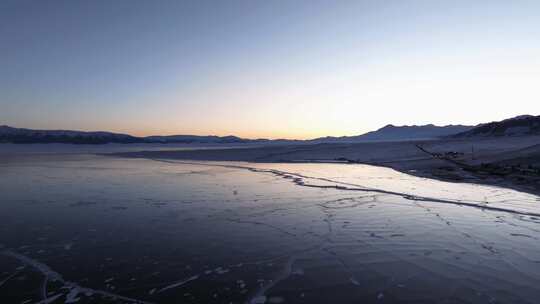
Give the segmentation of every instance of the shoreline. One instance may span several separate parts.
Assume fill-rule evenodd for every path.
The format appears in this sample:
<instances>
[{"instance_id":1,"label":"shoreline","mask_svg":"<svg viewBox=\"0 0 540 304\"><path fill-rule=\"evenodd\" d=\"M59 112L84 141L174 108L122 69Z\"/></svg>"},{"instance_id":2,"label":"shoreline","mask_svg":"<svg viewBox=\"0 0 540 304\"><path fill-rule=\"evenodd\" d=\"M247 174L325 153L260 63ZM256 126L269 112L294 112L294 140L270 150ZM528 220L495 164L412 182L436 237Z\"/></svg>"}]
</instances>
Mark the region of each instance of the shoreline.
<instances>
[{"instance_id":1,"label":"shoreline","mask_svg":"<svg viewBox=\"0 0 540 304\"><path fill-rule=\"evenodd\" d=\"M403 173L419 177L455 183L469 183L507 188L540 196L540 174L527 176L510 172L502 175L486 169L485 164L497 164L508 155L513 156L517 155L516 150L522 150L532 145L538 145L540 141L540 136L533 137L477 140L449 140L339 144L294 145L257 147L238 149L226 149L170 151L166 150L111 153L102 155L136 158L202 161L241 161L255 163L305 163L362 164L390 168ZM476 150L473 156L467 151L472 144Z\"/></svg>"}]
</instances>

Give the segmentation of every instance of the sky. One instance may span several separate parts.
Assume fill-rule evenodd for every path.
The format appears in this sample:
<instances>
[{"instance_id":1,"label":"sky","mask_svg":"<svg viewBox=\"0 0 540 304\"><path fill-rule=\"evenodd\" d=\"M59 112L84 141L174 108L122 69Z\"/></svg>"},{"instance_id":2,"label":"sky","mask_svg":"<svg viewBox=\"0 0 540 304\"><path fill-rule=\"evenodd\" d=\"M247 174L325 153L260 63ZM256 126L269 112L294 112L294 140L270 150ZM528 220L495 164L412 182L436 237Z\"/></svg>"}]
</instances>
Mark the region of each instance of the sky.
<instances>
[{"instance_id":1,"label":"sky","mask_svg":"<svg viewBox=\"0 0 540 304\"><path fill-rule=\"evenodd\" d=\"M503 119L523 114L540 115L540 1L428 1L388 0L382 1L302 0L154 1L0 0L0 125L41 129L105 130L143 136L160 134L235 135L250 138L313 138L323 136L358 135L387 125L452 124L475 124Z\"/></svg>"}]
</instances>

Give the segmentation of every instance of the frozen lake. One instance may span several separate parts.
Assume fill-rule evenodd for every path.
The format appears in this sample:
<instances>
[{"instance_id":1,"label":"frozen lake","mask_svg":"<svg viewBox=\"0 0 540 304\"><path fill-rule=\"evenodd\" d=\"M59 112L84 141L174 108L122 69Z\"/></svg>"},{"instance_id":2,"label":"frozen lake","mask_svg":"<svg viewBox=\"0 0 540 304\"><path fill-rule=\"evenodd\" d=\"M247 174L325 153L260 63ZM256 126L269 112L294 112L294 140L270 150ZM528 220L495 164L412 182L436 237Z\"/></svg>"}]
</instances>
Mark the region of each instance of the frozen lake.
<instances>
[{"instance_id":1,"label":"frozen lake","mask_svg":"<svg viewBox=\"0 0 540 304\"><path fill-rule=\"evenodd\" d=\"M394 303L537 303L540 296L540 197L503 188L466 184L453 184L410 176L389 169L363 165L315 164L188 163L180 161L129 159L73 153L68 155L42 154L3 158L0 163L0 303Z\"/></svg>"}]
</instances>

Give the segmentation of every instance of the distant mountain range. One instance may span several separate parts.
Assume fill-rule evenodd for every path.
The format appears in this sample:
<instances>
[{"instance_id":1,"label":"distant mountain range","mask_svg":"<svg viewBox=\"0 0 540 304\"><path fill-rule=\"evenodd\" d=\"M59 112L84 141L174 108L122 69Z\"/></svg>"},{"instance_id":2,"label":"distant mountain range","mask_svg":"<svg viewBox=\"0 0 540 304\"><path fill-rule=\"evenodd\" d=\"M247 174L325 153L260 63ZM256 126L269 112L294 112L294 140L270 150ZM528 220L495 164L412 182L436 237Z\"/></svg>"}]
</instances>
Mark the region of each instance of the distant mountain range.
<instances>
[{"instance_id":1,"label":"distant mountain range","mask_svg":"<svg viewBox=\"0 0 540 304\"><path fill-rule=\"evenodd\" d=\"M62 143L85 144L100 144L116 142L117 143L134 143L141 142L141 138L135 137L130 135L107 132L90 132L63 130L36 130L20 128L15 128L7 126L0 126L0 142L23 143Z\"/></svg>"},{"instance_id":2,"label":"distant mountain range","mask_svg":"<svg viewBox=\"0 0 540 304\"><path fill-rule=\"evenodd\" d=\"M187 144L194 143L205 143L220 144L243 143L264 141L266 140L256 140L244 139L233 136L226 136L222 137L216 136L203 136L185 135L163 136L136 137L131 135L107 132L93 132L62 130L36 130L20 128L15 128L7 126L0 126L0 142L21 143L61 143L84 144L128 143L183 143Z\"/></svg>"},{"instance_id":3,"label":"distant mountain range","mask_svg":"<svg viewBox=\"0 0 540 304\"><path fill-rule=\"evenodd\" d=\"M183 135L136 137L131 135L106 132L92 132L61 130L37 130L0 126L0 142L19 143L60 143L83 144L130 143L165 143L200 144L231 144L254 143L346 143L383 141L399 141L433 139L444 137L449 138L485 137L496 136L512 136L540 134L540 116L525 115L497 122L493 122L476 126L453 125L443 126L428 125L414 126L400 126L388 125L375 131L356 136L330 137L325 137L309 140L289 140L247 139L234 136L207 136Z\"/></svg>"},{"instance_id":4,"label":"distant mountain range","mask_svg":"<svg viewBox=\"0 0 540 304\"><path fill-rule=\"evenodd\" d=\"M470 130L452 135L451 137L456 138L481 137L519 136L534 135L540 135L540 116L523 115L497 122L493 122L482 124Z\"/></svg>"},{"instance_id":5,"label":"distant mountain range","mask_svg":"<svg viewBox=\"0 0 540 304\"><path fill-rule=\"evenodd\" d=\"M390 124L375 131L373 131L357 136L333 137L325 137L312 140L318 142L358 142L381 141L401 141L410 140L433 139L471 130L473 126L456 125L440 126L436 126L432 124L417 126L416 125L410 126L395 126Z\"/></svg>"},{"instance_id":6,"label":"distant mountain range","mask_svg":"<svg viewBox=\"0 0 540 304\"><path fill-rule=\"evenodd\" d=\"M192 143L203 143L222 144L241 143L262 142L270 140L265 139L246 139L235 136L207 136L185 135L172 135L170 136L151 136L142 138L144 142L157 143L183 143L187 144Z\"/></svg>"}]
</instances>

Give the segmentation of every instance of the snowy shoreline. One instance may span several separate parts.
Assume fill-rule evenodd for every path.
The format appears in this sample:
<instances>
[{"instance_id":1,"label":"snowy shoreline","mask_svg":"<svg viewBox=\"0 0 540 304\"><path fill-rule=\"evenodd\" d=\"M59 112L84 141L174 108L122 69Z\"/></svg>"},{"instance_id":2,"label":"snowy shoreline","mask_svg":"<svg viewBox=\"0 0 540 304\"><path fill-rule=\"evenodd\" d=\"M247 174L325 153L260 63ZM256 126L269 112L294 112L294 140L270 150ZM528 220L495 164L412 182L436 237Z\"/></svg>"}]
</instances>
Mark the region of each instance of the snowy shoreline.
<instances>
[{"instance_id":1,"label":"snowy shoreline","mask_svg":"<svg viewBox=\"0 0 540 304\"><path fill-rule=\"evenodd\" d=\"M242 161L258 163L323 163L366 164L391 168L401 172L417 176L452 182L462 182L492 185L538 194L540 193L540 178L534 174L526 175L510 172L504 176L495 174L486 170L471 170L483 164L505 164L518 158L527 166L536 160L536 155L540 155L540 136L525 136L487 139L438 140L398 142L381 142L350 144L293 145L252 147L240 149L208 149L147 151L110 153L109 155L122 157L135 158L211 161ZM452 157L437 157L427 153L418 147L422 147L436 155L443 155L450 153L458 156Z\"/></svg>"}]
</instances>

